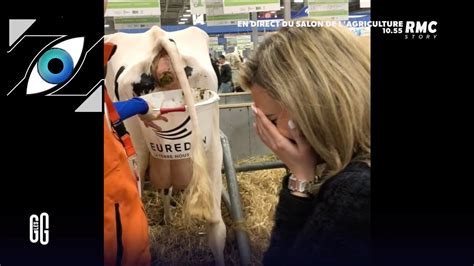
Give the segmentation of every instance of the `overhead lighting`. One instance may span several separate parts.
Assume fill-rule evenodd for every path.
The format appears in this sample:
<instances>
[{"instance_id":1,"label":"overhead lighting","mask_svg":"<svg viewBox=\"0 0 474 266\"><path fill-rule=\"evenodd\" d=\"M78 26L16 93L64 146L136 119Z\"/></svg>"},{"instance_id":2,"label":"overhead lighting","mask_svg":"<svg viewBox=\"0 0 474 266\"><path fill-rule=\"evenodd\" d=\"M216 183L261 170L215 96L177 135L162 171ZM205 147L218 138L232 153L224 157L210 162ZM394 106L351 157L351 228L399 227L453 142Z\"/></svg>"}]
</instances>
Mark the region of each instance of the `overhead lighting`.
<instances>
[{"instance_id":1,"label":"overhead lighting","mask_svg":"<svg viewBox=\"0 0 474 266\"><path fill-rule=\"evenodd\" d=\"M183 14L183 17L191 17L191 14Z\"/></svg>"},{"instance_id":2,"label":"overhead lighting","mask_svg":"<svg viewBox=\"0 0 474 266\"><path fill-rule=\"evenodd\" d=\"M281 6L280 9L284 9L284 6Z\"/></svg>"},{"instance_id":3,"label":"overhead lighting","mask_svg":"<svg viewBox=\"0 0 474 266\"><path fill-rule=\"evenodd\" d=\"M186 12L190 13L192 11L189 9L184 11L186 11Z\"/></svg>"},{"instance_id":4,"label":"overhead lighting","mask_svg":"<svg viewBox=\"0 0 474 266\"><path fill-rule=\"evenodd\" d=\"M180 18L181 21L187 21L189 19L187 18Z\"/></svg>"},{"instance_id":5,"label":"overhead lighting","mask_svg":"<svg viewBox=\"0 0 474 266\"><path fill-rule=\"evenodd\" d=\"M182 22L178 22L178 24L185 24L187 22L180 21Z\"/></svg>"},{"instance_id":6,"label":"overhead lighting","mask_svg":"<svg viewBox=\"0 0 474 266\"><path fill-rule=\"evenodd\" d=\"M110 25L106 24L103 26L106 28L110 27Z\"/></svg>"},{"instance_id":7,"label":"overhead lighting","mask_svg":"<svg viewBox=\"0 0 474 266\"><path fill-rule=\"evenodd\" d=\"M303 0L294 0L294 3L302 3L305 1Z\"/></svg>"}]
</instances>

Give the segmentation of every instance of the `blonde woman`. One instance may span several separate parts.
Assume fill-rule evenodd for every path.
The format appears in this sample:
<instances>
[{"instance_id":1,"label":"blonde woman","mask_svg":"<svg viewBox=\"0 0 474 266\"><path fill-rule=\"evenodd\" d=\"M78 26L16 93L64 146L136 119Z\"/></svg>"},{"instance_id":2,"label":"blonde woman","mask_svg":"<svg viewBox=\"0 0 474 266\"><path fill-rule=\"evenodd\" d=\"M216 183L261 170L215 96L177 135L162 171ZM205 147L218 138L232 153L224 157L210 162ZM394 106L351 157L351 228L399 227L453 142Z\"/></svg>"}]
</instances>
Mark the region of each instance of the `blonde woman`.
<instances>
[{"instance_id":1,"label":"blonde woman","mask_svg":"<svg viewBox=\"0 0 474 266\"><path fill-rule=\"evenodd\" d=\"M255 128L259 137L288 167L290 174L284 177L275 216L275 222L269 247L264 257L263 265L338 265L342 264L359 265L369 265L370 185L370 61L369 48L347 29L339 27L299 28L283 28L265 40L242 67L240 81L244 87L250 89L254 100Z\"/></svg>"}]
</instances>

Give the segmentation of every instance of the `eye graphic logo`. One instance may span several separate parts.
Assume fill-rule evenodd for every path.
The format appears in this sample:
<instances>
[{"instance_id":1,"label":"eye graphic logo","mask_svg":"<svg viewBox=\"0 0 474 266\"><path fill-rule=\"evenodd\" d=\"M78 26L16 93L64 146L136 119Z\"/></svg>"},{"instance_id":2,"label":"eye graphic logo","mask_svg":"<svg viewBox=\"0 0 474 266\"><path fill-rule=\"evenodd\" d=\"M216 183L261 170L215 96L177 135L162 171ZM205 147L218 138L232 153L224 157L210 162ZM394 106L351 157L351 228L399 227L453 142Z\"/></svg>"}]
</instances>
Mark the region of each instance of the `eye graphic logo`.
<instances>
[{"instance_id":1,"label":"eye graphic logo","mask_svg":"<svg viewBox=\"0 0 474 266\"><path fill-rule=\"evenodd\" d=\"M74 70L78 64L83 50L84 42L84 37L76 37L61 42L46 50L39 58L30 73L27 85L27 94L34 94L44 92L56 87L59 86L56 91L61 89L73 76Z\"/></svg>"},{"instance_id":2,"label":"eye graphic logo","mask_svg":"<svg viewBox=\"0 0 474 266\"><path fill-rule=\"evenodd\" d=\"M9 19L9 38L10 47L7 52L8 58L18 69L11 67L12 72L8 81L6 96L23 96L27 95L40 96L73 96L86 98L78 106L74 103L75 112L102 112L103 65L102 61L103 53L102 47L103 37L102 33L78 33L77 28L73 35L68 35L69 27L63 27L57 31L65 34L60 35L42 34L44 29L51 29L58 23L68 24L68 20L44 20L38 21L34 19ZM98 57L102 60L94 60ZM37 27L32 27L33 23Z\"/></svg>"}]
</instances>

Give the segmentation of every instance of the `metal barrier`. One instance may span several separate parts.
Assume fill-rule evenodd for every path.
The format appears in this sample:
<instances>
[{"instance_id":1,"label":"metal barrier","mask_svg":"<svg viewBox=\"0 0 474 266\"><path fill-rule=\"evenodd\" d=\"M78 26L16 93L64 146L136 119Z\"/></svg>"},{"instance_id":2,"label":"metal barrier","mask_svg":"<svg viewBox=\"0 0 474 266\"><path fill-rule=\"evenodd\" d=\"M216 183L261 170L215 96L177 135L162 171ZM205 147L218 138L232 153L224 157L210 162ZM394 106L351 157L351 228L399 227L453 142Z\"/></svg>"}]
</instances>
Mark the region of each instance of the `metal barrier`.
<instances>
[{"instance_id":1,"label":"metal barrier","mask_svg":"<svg viewBox=\"0 0 474 266\"><path fill-rule=\"evenodd\" d=\"M236 177L236 173L233 162L229 142L227 137L221 130L220 137L223 150L223 160L224 168L227 184L228 196L223 191L223 199L230 211L232 219L234 224L238 224L245 225L245 221L241 203L239 189ZM251 259L248 233L237 225L235 228L236 237L241 263L241 265L251 265Z\"/></svg>"},{"instance_id":2,"label":"metal barrier","mask_svg":"<svg viewBox=\"0 0 474 266\"><path fill-rule=\"evenodd\" d=\"M220 128L226 135L232 148L232 156L234 160L239 160L255 156L261 156L273 153L262 141L261 143L253 127L255 120L251 110L252 100L249 93L230 93L228 94L220 94L219 117L219 124Z\"/></svg>"},{"instance_id":3,"label":"metal barrier","mask_svg":"<svg viewBox=\"0 0 474 266\"><path fill-rule=\"evenodd\" d=\"M282 168L286 167L281 161L271 162L267 162L256 164L248 164L235 167L232 157L231 148L227 137L221 130L220 137L223 150L223 162L224 166L223 171L226 177L227 185L227 191L223 188L222 195L223 201L229 210L234 224L245 225L245 218L242 209L242 205L236 175L237 172L243 172L267 169ZM237 244L241 261L241 265L251 265L251 253L247 231L240 226L236 226L235 229Z\"/></svg>"}]
</instances>

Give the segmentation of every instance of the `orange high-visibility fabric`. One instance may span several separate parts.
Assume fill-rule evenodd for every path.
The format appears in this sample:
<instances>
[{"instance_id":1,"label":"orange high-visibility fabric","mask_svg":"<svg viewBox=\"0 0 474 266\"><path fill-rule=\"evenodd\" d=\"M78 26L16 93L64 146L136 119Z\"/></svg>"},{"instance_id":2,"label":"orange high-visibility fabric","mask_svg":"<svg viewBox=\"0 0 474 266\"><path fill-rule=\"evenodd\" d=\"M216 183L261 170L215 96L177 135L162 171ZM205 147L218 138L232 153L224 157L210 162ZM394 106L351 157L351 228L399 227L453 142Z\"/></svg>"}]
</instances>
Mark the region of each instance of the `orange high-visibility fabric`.
<instances>
[{"instance_id":1,"label":"orange high-visibility fabric","mask_svg":"<svg viewBox=\"0 0 474 266\"><path fill-rule=\"evenodd\" d=\"M124 147L117 137L107 124L109 121L104 116L104 265L109 266L114 266L118 265L127 266L141 266L150 265L151 259L149 249L148 226L147 218L140 198L138 193L137 180L130 167ZM106 43L104 52L107 53L113 50ZM117 235L120 228L121 233L118 239ZM117 259L122 260L117 265Z\"/></svg>"},{"instance_id":2,"label":"orange high-visibility fabric","mask_svg":"<svg viewBox=\"0 0 474 266\"><path fill-rule=\"evenodd\" d=\"M116 266L117 252L117 237L116 204L118 204L121 226L121 240L123 248L122 265L150 265L149 241L148 236L148 224L141 200L138 194L137 182L129 166L127 157L122 145L111 131L105 121L104 126L104 245L105 265Z\"/></svg>"}]
</instances>

